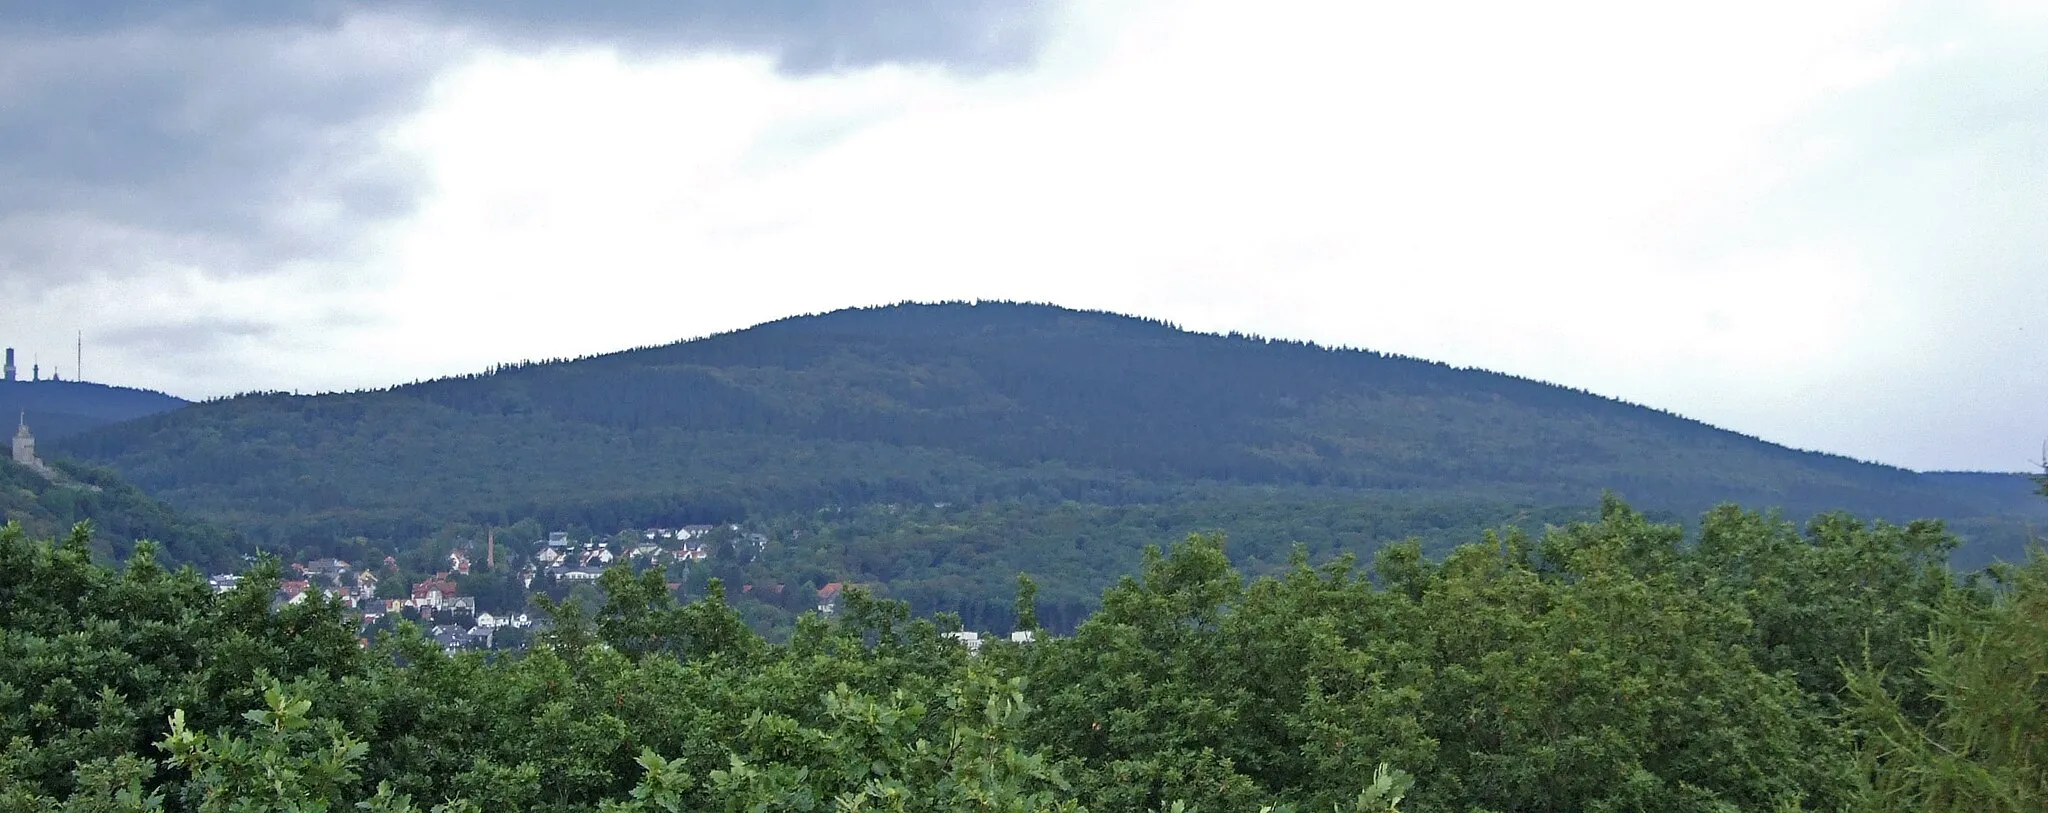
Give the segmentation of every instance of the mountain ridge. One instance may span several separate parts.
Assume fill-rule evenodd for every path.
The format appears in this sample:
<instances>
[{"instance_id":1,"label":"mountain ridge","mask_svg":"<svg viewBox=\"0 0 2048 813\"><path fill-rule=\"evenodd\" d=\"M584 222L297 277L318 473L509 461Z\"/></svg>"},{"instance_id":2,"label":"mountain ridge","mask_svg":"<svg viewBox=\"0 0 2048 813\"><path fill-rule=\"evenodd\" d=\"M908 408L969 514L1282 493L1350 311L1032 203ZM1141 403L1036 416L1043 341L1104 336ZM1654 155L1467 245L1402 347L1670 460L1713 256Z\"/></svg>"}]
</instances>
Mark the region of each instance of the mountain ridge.
<instances>
[{"instance_id":1,"label":"mountain ridge","mask_svg":"<svg viewBox=\"0 0 2048 813\"><path fill-rule=\"evenodd\" d=\"M276 534L417 533L438 523L584 513L588 525L646 523L655 517L747 515L879 502L965 502L1020 498L1101 503L1158 501L1194 491L1273 488L1587 505L1611 488L1643 507L1692 514L1722 500L1781 507L1798 516L1840 508L1887 518L2007 519L2039 510L1992 487L1967 487L1902 468L1788 447L1665 411L1533 379L1367 350L1234 334L1191 333L1159 320L1025 303L934 303L855 308L777 320L712 336L573 359L504 364L482 373L331 395L257 394L213 401L92 432L58 444L61 450L118 469L149 491L208 516L269 523Z\"/></svg>"},{"instance_id":2,"label":"mountain ridge","mask_svg":"<svg viewBox=\"0 0 2048 813\"><path fill-rule=\"evenodd\" d=\"M46 440L64 437L107 425L176 410L191 403L162 392L124 386L66 380L14 381L0 380L0 406L9 422L19 420L28 424L38 437Z\"/></svg>"},{"instance_id":3,"label":"mountain ridge","mask_svg":"<svg viewBox=\"0 0 2048 813\"><path fill-rule=\"evenodd\" d=\"M1797 453L1919 474L1977 474L2012 475L2026 472L1954 471L1920 470L1837 452L1800 447L1693 418L1667 408L1635 402L1567 384L1476 366L1462 366L1421 357L1350 345L1332 344L1236 331L1217 332L1192 330L1168 320L1095 309L1069 308L1052 303L1034 301L950 300L931 302L906 301L883 305L858 306L782 317L750 326L661 343L579 356L503 363L475 373L348 391L354 393L399 391L446 381L466 379L535 366L547 366L626 358L697 343L786 330L823 334L843 323L875 316L917 312L921 309L971 308L992 309L1006 308L1041 309L1071 317L1125 323L1136 329L1160 330L1162 335L1251 342L1269 346L1296 347L1315 352L1364 355L1378 359L1421 364L1452 372L1484 374L1519 383L1567 391L1625 407L1642 410ZM902 335L923 335L901 330Z\"/></svg>"}]
</instances>

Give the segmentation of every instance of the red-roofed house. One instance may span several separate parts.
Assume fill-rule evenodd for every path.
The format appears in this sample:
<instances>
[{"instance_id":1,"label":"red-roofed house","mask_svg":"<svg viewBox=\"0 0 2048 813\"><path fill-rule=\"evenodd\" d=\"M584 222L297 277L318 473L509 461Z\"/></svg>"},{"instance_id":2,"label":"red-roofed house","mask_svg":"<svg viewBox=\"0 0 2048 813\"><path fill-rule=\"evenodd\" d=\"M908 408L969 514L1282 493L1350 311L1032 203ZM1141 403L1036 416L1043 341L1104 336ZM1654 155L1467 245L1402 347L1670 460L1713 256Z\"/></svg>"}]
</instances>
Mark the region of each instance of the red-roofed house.
<instances>
[{"instance_id":1,"label":"red-roofed house","mask_svg":"<svg viewBox=\"0 0 2048 813\"><path fill-rule=\"evenodd\" d=\"M411 606L438 609L451 605L458 592L457 586L443 572L414 585L411 591Z\"/></svg>"}]
</instances>

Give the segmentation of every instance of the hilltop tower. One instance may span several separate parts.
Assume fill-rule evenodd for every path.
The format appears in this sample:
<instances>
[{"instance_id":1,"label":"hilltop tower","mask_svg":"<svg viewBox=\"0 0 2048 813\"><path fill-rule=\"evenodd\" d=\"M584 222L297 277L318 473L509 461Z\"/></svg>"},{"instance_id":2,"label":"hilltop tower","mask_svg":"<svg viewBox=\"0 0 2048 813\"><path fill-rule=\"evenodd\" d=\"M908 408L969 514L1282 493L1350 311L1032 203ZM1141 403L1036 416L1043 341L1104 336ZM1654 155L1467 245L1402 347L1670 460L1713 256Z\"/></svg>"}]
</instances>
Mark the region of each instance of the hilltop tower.
<instances>
[{"instance_id":1,"label":"hilltop tower","mask_svg":"<svg viewBox=\"0 0 2048 813\"><path fill-rule=\"evenodd\" d=\"M35 440L25 422L25 410L20 415L17 431L12 439L12 458L15 462L39 471L43 469L41 461L37 459L35 452Z\"/></svg>"},{"instance_id":2,"label":"hilltop tower","mask_svg":"<svg viewBox=\"0 0 2048 813\"><path fill-rule=\"evenodd\" d=\"M5 349L5 357L4 370L0 370L0 373L4 373L4 380L11 382L16 380L17 376L17 370L15 362L15 349L10 347Z\"/></svg>"}]
</instances>

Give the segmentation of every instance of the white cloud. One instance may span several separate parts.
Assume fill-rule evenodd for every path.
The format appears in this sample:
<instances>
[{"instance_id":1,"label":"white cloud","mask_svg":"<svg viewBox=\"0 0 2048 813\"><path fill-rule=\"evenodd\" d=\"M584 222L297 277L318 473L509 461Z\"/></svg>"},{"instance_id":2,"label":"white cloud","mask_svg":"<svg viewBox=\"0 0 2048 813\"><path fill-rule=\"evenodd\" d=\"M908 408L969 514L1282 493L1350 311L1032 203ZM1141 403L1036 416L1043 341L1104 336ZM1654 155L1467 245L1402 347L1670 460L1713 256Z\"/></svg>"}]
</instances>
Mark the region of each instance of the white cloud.
<instances>
[{"instance_id":1,"label":"white cloud","mask_svg":"<svg viewBox=\"0 0 2048 813\"><path fill-rule=\"evenodd\" d=\"M2047 56L2040 18L1993 6L1970 12L1865 3L1733 3L1679 10L1656 4L1372 4L1194 2L1074 6L1038 66L976 78L894 67L810 78L778 75L768 59L726 53L629 60L607 51L480 52L436 84L421 113L392 134L392 149L421 166L431 192L358 273L377 321L298 337L287 387L347 387L480 369L496 361L584 354L731 329L792 313L907 299L1023 298L1164 317L1201 330L1241 330L1381 349L1539 377L1663 407L1780 441L1923 467L2017 467L2034 441L2026 407L2048 396L2013 320L2048 295L2035 216L2048 216L2039 186L2011 173L2044 168L2040 115L1985 130L1969 119L2042 97L2043 80L1990 84ZM1932 100L1946 120L1914 128L1916 105Z\"/></svg>"}]
</instances>

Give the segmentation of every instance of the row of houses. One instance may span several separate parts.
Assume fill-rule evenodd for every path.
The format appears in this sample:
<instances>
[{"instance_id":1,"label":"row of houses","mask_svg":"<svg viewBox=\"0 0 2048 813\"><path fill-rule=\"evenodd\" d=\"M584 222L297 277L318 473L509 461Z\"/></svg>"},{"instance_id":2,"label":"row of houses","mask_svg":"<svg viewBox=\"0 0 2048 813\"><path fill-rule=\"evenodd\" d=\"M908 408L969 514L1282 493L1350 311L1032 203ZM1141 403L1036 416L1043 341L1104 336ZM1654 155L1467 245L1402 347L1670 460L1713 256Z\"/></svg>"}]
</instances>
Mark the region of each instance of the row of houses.
<instances>
[{"instance_id":1,"label":"row of houses","mask_svg":"<svg viewBox=\"0 0 2048 813\"><path fill-rule=\"evenodd\" d=\"M487 612L477 614L472 624L465 626L461 624L437 624L427 628L428 635L446 650L471 649L495 649L495 638L500 631L508 629L524 630L533 626L534 622L525 612L500 617Z\"/></svg>"},{"instance_id":2,"label":"row of houses","mask_svg":"<svg viewBox=\"0 0 2048 813\"><path fill-rule=\"evenodd\" d=\"M328 597L357 612L364 625L373 624L385 616L411 609L425 619L437 615L476 615L476 598L463 594L448 572L438 573L412 585L404 598L377 598L379 578L372 570L358 570L344 560L325 558L287 566L291 577L280 581L273 597L273 606L296 604L316 596ZM209 576L209 585L217 593L231 591L241 584L242 577L233 573ZM387 556L386 566L395 568L395 562Z\"/></svg>"},{"instance_id":3,"label":"row of houses","mask_svg":"<svg viewBox=\"0 0 2048 813\"><path fill-rule=\"evenodd\" d=\"M673 563L690 564L707 560L710 555L708 544L697 540L717 529L712 526L687 526L681 529L647 529L642 535L643 541L618 545L595 539L577 542L565 532L552 532L548 538L536 541L532 564L523 570L523 583L530 590L534 578L544 573L553 580L564 582L591 582L599 578L604 570L622 558L638 567L658 567Z\"/></svg>"},{"instance_id":4,"label":"row of houses","mask_svg":"<svg viewBox=\"0 0 2048 813\"><path fill-rule=\"evenodd\" d=\"M291 563L273 595L273 604L279 606L302 602L311 596L324 595L335 599L351 609L358 609L375 600L379 578L369 570L356 571L345 561L330 558L304 563ZM241 584L242 576L235 574L215 574L208 578L209 587L217 594L233 590Z\"/></svg>"},{"instance_id":5,"label":"row of houses","mask_svg":"<svg viewBox=\"0 0 2048 813\"><path fill-rule=\"evenodd\" d=\"M648 531L648 539L637 543L616 545L595 539L579 542L570 539L565 532L552 533L548 539L536 542L533 558L541 567L600 567L608 565L622 556L639 563L658 565L670 562L688 562L701 561L710 557L707 543L689 541L692 537L678 539L655 536L656 531Z\"/></svg>"},{"instance_id":6,"label":"row of houses","mask_svg":"<svg viewBox=\"0 0 2048 813\"><path fill-rule=\"evenodd\" d=\"M473 646L478 635L488 643L496 625L483 622L492 616L478 613L475 597L464 595L452 576L468 574L478 554L493 567L501 566L501 552L492 536L480 551L472 541L448 553L448 569L411 585L404 598L378 598L381 571L387 578L398 571L394 558L385 556L382 569L357 568L346 561L330 557L292 563L273 596L274 607L300 603L312 597L329 597L355 612L365 626L411 609L422 621L475 617L477 624L434 624L434 638L445 646ZM637 567L660 567L674 563L691 564L710 559L712 542L730 542L750 560L769 542L763 533L742 533L739 525L699 525L670 528L656 527L623 531L611 539L573 540L567 532L553 532L533 543L534 554L520 569L523 586L532 590L534 578L544 572L554 580L571 583L596 581L608 567L623 558ZM218 593L235 589L243 579L236 574L211 575L209 585ZM836 610L839 584L820 590L818 610L828 613ZM532 622L522 614L504 622L522 627Z\"/></svg>"},{"instance_id":7,"label":"row of houses","mask_svg":"<svg viewBox=\"0 0 2048 813\"><path fill-rule=\"evenodd\" d=\"M643 537L649 541L663 540L688 541L708 536L717 530L717 526L705 524L694 524L672 529L668 528L648 528L643 530ZM729 530L738 530L738 525L727 525Z\"/></svg>"}]
</instances>

